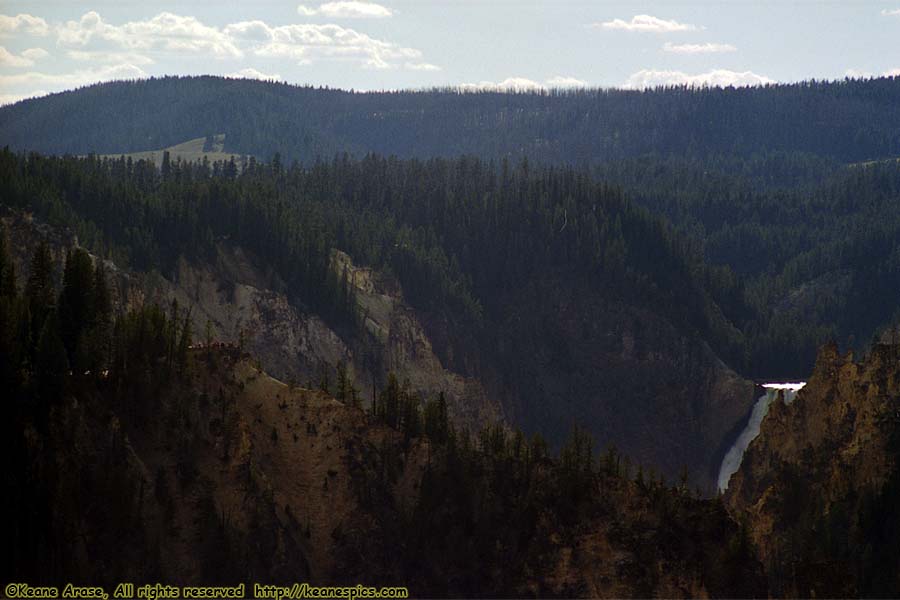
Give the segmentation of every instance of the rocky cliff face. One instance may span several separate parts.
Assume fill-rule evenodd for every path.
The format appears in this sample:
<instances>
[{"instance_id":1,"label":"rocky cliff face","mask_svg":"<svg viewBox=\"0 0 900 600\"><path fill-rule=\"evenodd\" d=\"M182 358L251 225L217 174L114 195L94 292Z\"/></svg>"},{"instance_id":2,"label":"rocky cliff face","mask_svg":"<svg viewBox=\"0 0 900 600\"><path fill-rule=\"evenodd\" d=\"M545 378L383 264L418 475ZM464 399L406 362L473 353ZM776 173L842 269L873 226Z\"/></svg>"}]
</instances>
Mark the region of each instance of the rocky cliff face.
<instances>
[{"instance_id":1,"label":"rocky cliff face","mask_svg":"<svg viewBox=\"0 0 900 600\"><path fill-rule=\"evenodd\" d=\"M751 443L727 490L726 501L735 514L745 519L768 573L774 593L798 596L847 596L870 595L896 596L900 591L900 555L896 538L899 506L898 452L900 437L900 346L879 343L862 362L856 362L852 354L841 356L833 344L821 349L812 377L790 405L776 399L761 426L760 436Z\"/></svg>"},{"instance_id":2,"label":"rocky cliff face","mask_svg":"<svg viewBox=\"0 0 900 600\"><path fill-rule=\"evenodd\" d=\"M222 242L213 257L204 261L181 258L170 273L135 273L107 264L114 276L118 305L125 307L152 301L167 305L174 299L192 311L196 339L202 339L209 321L215 339L243 344L275 378L314 387L327 372L334 383L336 364L343 362L367 406L374 388L383 385L386 372L393 371L424 399L444 391L453 421L474 431L489 422L506 421L547 436L554 445L561 443L576 424L590 430L600 447L613 443L637 461L660 470L672 482L687 468L692 482L711 494L727 437L747 415L753 403L753 385L726 366L702 339L688 334L650 310L639 309L605 292L538 274L509 299L498 338L479 350L483 355L481 369L453 372L441 325L429 322L407 304L397 281L371 269L355 265L350 256L335 250L332 261L338 277L346 276L356 299L359 324L353 331L339 331L291 301L278 277L244 250ZM4 216L22 272L39 239L48 239L59 260L77 240L16 213Z\"/></svg>"},{"instance_id":3,"label":"rocky cliff face","mask_svg":"<svg viewBox=\"0 0 900 600\"><path fill-rule=\"evenodd\" d=\"M739 530L720 503L606 470L598 472L587 518L574 522L540 502L534 513L493 520L488 526L513 535L481 543L469 553L455 546L478 534L442 514L424 514L419 499L433 483L441 450L424 437L408 438L364 412L318 391L286 385L260 371L249 356L229 347L191 351L189 377L150 377L128 390L72 384L65 397L50 405L46 419L32 419L22 410L10 439L17 467L26 469L32 478L14 493L4 526L18 518L4 550L3 575L34 583L68 581L112 588L118 581L161 582L174 585L234 584L244 582L335 584L408 585L412 594L430 597L468 596L476 592L491 596L663 597L758 596L765 591L760 565L748 554ZM462 513L487 510L477 502L493 476L475 471L460 505L439 497L437 507ZM554 489L551 465L546 460L532 474L549 481L533 489ZM510 490L501 488L492 497L502 511L517 504ZM441 539L422 537L423 531L412 523L440 522ZM450 544L453 556L411 550ZM523 464L509 463L500 478ZM467 570L457 573L455 560L462 560Z\"/></svg>"},{"instance_id":4,"label":"rocky cliff face","mask_svg":"<svg viewBox=\"0 0 900 600\"><path fill-rule=\"evenodd\" d=\"M192 378L168 384L153 380L128 403L113 406L101 394L78 390L51 409L45 423L31 422L20 432L22 448L17 458L35 478L34 487L20 492L31 495L27 517L22 519L20 557L11 561L12 570L34 582L72 580L86 584L112 586L119 581L160 581L183 585L249 581L290 582L343 582L335 563L336 551L346 533L373 527L372 506L361 503L366 491L377 490L401 504L412 505L426 460L427 444L422 440L405 444L404 462L398 464L384 448L400 447L401 434L371 421L363 411L341 403L322 392L288 386L259 371L246 356L227 350L193 352ZM386 459L395 475L390 481L382 477ZM39 560L28 552L37 540ZM46 529L36 530L31 515Z\"/></svg>"},{"instance_id":5,"label":"rocky cliff face","mask_svg":"<svg viewBox=\"0 0 900 600\"><path fill-rule=\"evenodd\" d=\"M379 350L374 372L365 373L369 381L383 381L383 372L393 371L401 381L408 380L413 390L426 398L433 398L443 391L451 411L458 423L477 429L486 424L505 420L503 408L493 395L489 395L480 381L473 377L466 377L447 368L436 354L428 332L417 312L406 303L399 282L373 269L355 266L347 254L335 250L332 260L336 272L342 275L346 272L357 302L362 330L351 344L356 364L363 365L363 356L374 348Z\"/></svg>"},{"instance_id":6,"label":"rocky cliff face","mask_svg":"<svg viewBox=\"0 0 900 600\"><path fill-rule=\"evenodd\" d=\"M415 584L412 591L427 595L469 595L480 590L509 595L702 597L764 594L761 566L749 554L741 532L719 503L694 497L686 488L667 488L654 477L633 479L613 457L601 471L593 468L584 513L565 510L580 468L548 458L536 439L530 466L517 449L501 460L486 456L492 437L473 439L465 433L502 415L478 382L444 369L420 320L394 281L335 252L334 267L353 286L361 320L357 333L338 332L288 301L280 281L240 249L221 244L212 260L180 260L170 274L134 273L107 264L119 308L177 299L181 307L191 307L198 339L209 320L216 340L243 341L288 383L267 376L255 361L235 347L194 349L185 377L150 370L129 383L73 378L64 397L40 410L32 406L16 415L8 437L28 482L12 495L25 524L13 532L15 554L4 562L18 578L39 582L165 581L180 584L238 581ZM500 361L535 352L512 372L522 380L503 389L521 392L537 382L529 400L541 393L580 420L593 424L642 459L676 469L694 457L702 461L729 424L739 420L752 398L747 384L718 361L706 345L651 314L577 290L562 292L526 289L538 315L513 311L501 347L521 343L516 352L501 352ZM322 364L347 363L360 388L389 368L425 396L444 391L460 434L444 463L451 489L435 485L432 444L422 437L406 437L359 408L294 382L317 381ZM47 239L57 260L78 241L17 215L4 216L21 275L39 239ZM541 484L510 491L516 477ZM430 489L433 514L419 503ZM422 534L434 521L438 535Z\"/></svg>"},{"instance_id":7,"label":"rocky cliff face","mask_svg":"<svg viewBox=\"0 0 900 600\"><path fill-rule=\"evenodd\" d=\"M357 331L338 333L317 315L307 313L288 299L283 281L243 249L220 243L211 261L180 259L172 273L139 273L118 268L108 261L115 304L125 309L153 301L167 307L173 299L192 311L195 339L202 339L209 321L215 340L236 343L243 338L245 348L260 360L267 372L284 381L318 385L324 374L334 383L336 364L345 363L350 377L367 405L374 387L383 385L386 372L394 371L400 381L408 380L412 390L426 400L444 392L451 417L457 424L477 431L485 423L505 420L499 403L491 399L478 381L447 370L435 354L427 334L415 311L405 303L399 283L370 269L356 267L348 255L336 251L332 262L339 275L346 271L354 290L362 325ZM47 240L60 271L66 251L79 243L73 235L36 222L26 215L8 212L2 219L10 234L12 250L20 273L27 274L28 262L40 240Z\"/></svg>"}]
</instances>

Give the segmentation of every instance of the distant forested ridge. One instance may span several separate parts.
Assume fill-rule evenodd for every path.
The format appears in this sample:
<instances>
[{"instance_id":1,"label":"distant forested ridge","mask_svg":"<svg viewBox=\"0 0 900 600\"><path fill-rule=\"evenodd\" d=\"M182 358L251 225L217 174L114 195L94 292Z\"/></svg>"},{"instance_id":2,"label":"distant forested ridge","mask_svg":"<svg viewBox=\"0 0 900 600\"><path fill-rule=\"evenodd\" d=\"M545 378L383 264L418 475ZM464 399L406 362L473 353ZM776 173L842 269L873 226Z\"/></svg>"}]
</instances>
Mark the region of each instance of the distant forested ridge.
<instances>
[{"instance_id":1,"label":"distant forested ridge","mask_svg":"<svg viewBox=\"0 0 900 600\"><path fill-rule=\"evenodd\" d=\"M531 93L465 92L442 90L364 93L203 76L105 83L0 108L0 145L49 153L102 154L151 150L216 133L226 134L225 151L269 160L278 152L284 161L309 161L344 151L360 156L369 152L402 157L449 157L468 154L484 157L523 156L544 163L584 164L645 155L703 157L725 155L748 157L758 152L803 152L848 163L900 155L900 78L801 83L750 88L672 88L644 91L610 90L547 91Z\"/></svg>"}]
</instances>

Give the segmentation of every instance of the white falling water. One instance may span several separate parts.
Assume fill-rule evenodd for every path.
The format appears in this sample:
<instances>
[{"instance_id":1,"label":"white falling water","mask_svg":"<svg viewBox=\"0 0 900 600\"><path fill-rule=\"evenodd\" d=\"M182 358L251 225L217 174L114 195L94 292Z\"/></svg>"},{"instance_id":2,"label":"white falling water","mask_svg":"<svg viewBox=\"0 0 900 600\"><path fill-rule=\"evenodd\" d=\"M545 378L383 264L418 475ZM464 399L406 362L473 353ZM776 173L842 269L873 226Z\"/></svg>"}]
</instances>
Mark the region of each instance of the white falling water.
<instances>
[{"instance_id":1,"label":"white falling water","mask_svg":"<svg viewBox=\"0 0 900 600\"><path fill-rule=\"evenodd\" d=\"M723 492L727 489L730 478L739 468L744 454L749 445L759 434L761 422L767 414L771 403L776 399L779 391L783 389L785 403L790 404L800 389L805 386L805 381L796 383L769 383L762 386L766 389L766 393L759 398L754 406L749 420L745 428L738 437L734 444L726 454L721 465L718 477L718 489Z\"/></svg>"}]
</instances>

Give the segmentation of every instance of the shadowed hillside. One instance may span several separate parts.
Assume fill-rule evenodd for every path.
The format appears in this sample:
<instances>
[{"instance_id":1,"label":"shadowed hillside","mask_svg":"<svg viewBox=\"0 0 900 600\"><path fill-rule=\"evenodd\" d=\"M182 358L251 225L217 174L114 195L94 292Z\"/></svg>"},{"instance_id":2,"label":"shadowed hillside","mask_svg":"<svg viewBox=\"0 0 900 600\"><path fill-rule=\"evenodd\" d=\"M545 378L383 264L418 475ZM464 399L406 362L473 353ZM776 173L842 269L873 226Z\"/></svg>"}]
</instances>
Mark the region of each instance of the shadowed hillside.
<instances>
[{"instance_id":1,"label":"shadowed hillside","mask_svg":"<svg viewBox=\"0 0 900 600\"><path fill-rule=\"evenodd\" d=\"M345 151L360 156L368 152L418 158L472 154L483 157L524 156L545 163L584 164L649 154L701 157L725 154L746 156L765 151L804 152L848 162L900 156L900 78L829 82L810 82L754 88L676 88L649 91L589 90L509 94L493 92L466 93L450 90L359 93L247 80L206 77L177 77L102 84L0 108L0 145L49 153L102 154L155 150L215 133L226 134L226 152L254 155L266 161L279 152L283 160L311 161Z\"/></svg>"},{"instance_id":2,"label":"shadowed hillside","mask_svg":"<svg viewBox=\"0 0 900 600\"><path fill-rule=\"evenodd\" d=\"M290 374L284 363L307 364L312 353L353 364L363 390L387 369L395 369L423 390L447 392L458 415L498 414L484 398L500 402L509 421L531 432L542 432L557 448L575 423L588 428L602 446L612 443L673 479L687 466L693 482L711 491L723 441L752 404L752 384L738 376L720 357L740 358L742 339L724 311L741 310L728 282L709 278L693 253L661 221L630 204L619 192L572 170L532 169L527 163L497 168L473 159L421 162L370 157L363 161L338 160L307 169L250 163L239 173L224 162L208 166L173 163L160 171L144 161L2 155L7 203L56 225L74 227L82 244L140 272L156 271L187 289L177 298L186 305L196 304L234 336L240 334L233 309L250 305L242 317L274 334L254 343L271 368ZM275 288L284 297L256 313L247 285ZM314 323L313 314L341 339L304 334L302 323ZM235 247L249 254L259 277L244 277ZM307 357L289 355L305 347Z\"/></svg>"}]
</instances>

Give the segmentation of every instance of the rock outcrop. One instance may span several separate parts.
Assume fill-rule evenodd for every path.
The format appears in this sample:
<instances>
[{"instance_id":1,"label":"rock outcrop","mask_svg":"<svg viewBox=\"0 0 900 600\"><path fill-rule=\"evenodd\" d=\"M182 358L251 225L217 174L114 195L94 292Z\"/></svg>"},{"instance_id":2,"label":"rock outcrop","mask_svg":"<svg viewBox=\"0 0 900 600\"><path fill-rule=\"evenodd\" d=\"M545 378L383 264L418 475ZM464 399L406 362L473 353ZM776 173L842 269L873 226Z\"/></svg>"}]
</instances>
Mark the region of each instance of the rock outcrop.
<instances>
[{"instance_id":1,"label":"rock outcrop","mask_svg":"<svg viewBox=\"0 0 900 600\"><path fill-rule=\"evenodd\" d=\"M501 405L490 398L478 380L447 370L435 354L427 334L415 311L405 301L399 283L372 270L355 266L349 256L336 250L332 264L340 275L346 270L354 290L362 325L355 331L338 333L321 318L289 300L284 282L247 252L224 241L217 245L215 257L208 261L180 257L171 273L145 273L121 269L107 260L115 305L125 309L153 301L168 307L174 298L183 309L190 309L196 338L201 340L209 322L214 339L235 344L243 339L244 348L260 360L266 371L283 381L318 385L324 374L334 383L336 366L342 362L366 405L375 387L383 386L387 371L393 371L400 381L409 381L410 389L426 400L444 392L452 420L457 424L475 431L487 423L505 420ZM34 221L30 216L8 211L2 219L9 232L19 272L27 275L28 261L41 239L47 241L59 269L58 280L66 251L79 243L74 235Z\"/></svg>"},{"instance_id":2,"label":"rock outcrop","mask_svg":"<svg viewBox=\"0 0 900 600\"><path fill-rule=\"evenodd\" d=\"M104 586L109 591L121 580L179 585L291 584L304 581L315 585L408 585L413 594L429 597L485 595L589 597L758 597L766 592L761 566L749 553L739 528L718 501L697 498L685 489L666 488L657 481L633 480L612 459L595 472L580 520L556 511L553 502L539 502L526 514L512 514L484 525L506 535L486 540L442 512L487 514L522 505L510 488L498 486L489 496L481 493L527 465L519 460L496 466L462 434L452 450L423 436L409 437L362 410L319 391L287 385L268 376L233 345L191 350L187 374L168 377L162 367L144 379L110 386L73 385L38 418L28 410L19 411L6 442L24 484L11 492L3 526L11 524L2 570L7 580ZM534 494L555 493L560 471L546 456L529 466ZM462 464L479 467L455 482L472 486L460 497L435 497L437 481ZM480 540L471 555L466 549L471 535ZM426 552L430 546L446 547L446 552ZM423 536L424 523L438 528ZM432 504L419 502L428 493Z\"/></svg>"},{"instance_id":3,"label":"rock outcrop","mask_svg":"<svg viewBox=\"0 0 900 600\"><path fill-rule=\"evenodd\" d=\"M575 424L587 428L602 449L612 443L637 462L654 467L674 482L686 468L692 484L711 494L728 437L749 412L754 400L753 385L724 364L704 341L651 310L639 308L609 292L539 274L504 302L508 307L495 339L486 342L483 348L470 348L481 363L480 368L455 371L444 325L419 313L407 303L396 279L354 263L348 254L334 250L331 262L338 278L346 278L357 304L358 326L339 330L288 297L285 283L250 253L223 240L217 244L214 256L202 260L181 257L169 272L133 272L107 262L118 306L129 307L153 301L168 306L175 298L183 309L191 309L196 339L202 340L209 322L214 339L243 344L273 377L314 388L326 374L333 384L336 364L343 363L366 406L391 370L425 400L444 392L453 422L474 431L488 423L503 421L546 436L553 446L560 446ZM66 249L78 243L73 236L38 223L18 213L7 213L3 220L10 231L21 273L40 238L48 240L60 264ZM468 341L470 347L484 341Z\"/></svg>"},{"instance_id":4,"label":"rock outcrop","mask_svg":"<svg viewBox=\"0 0 900 600\"><path fill-rule=\"evenodd\" d=\"M896 596L900 591L900 567L896 530L900 509L898 493L898 454L900 438L900 345L877 344L863 361L857 363L851 353L841 356L834 344L821 349L812 376L789 406L780 398L772 404L757 438L750 445L726 492L726 500L735 515L745 520L767 570L773 592L790 596L845 597L864 595Z\"/></svg>"},{"instance_id":5,"label":"rock outcrop","mask_svg":"<svg viewBox=\"0 0 900 600\"><path fill-rule=\"evenodd\" d=\"M413 506L427 456L427 442L421 439L404 444L405 461L398 467L385 448L400 447L402 434L370 419L364 411L342 403L320 391L289 386L259 371L248 356L227 348L192 352L192 378L168 383L152 380L137 401L112 406L101 393L81 391L52 407L44 423L30 422L18 435L23 446L18 457L36 479L32 488L20 491L33 497L26 521L30 540L18 540L24 561L37 540L42 561L11 565L21 578L112 586L118 581L159 581L179 585L207 585L255 581L276 583L344 581L335 563L343 535L372 528L374 504L364 505L365 490L378 489L398 503ZM396 477L383 480L384 460L389 460ZM47 531L35 530L35 518Z\"/></svg>"}]
</instances>

